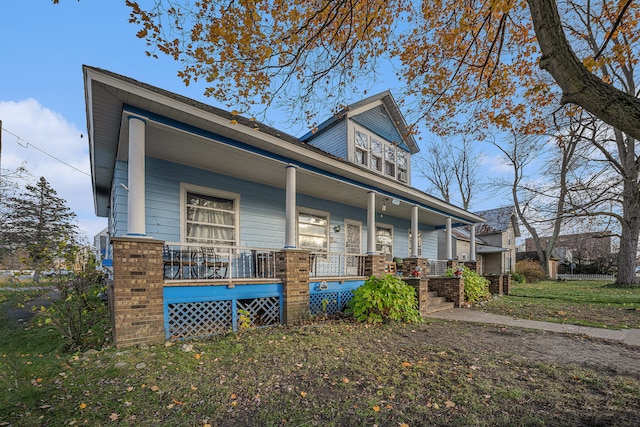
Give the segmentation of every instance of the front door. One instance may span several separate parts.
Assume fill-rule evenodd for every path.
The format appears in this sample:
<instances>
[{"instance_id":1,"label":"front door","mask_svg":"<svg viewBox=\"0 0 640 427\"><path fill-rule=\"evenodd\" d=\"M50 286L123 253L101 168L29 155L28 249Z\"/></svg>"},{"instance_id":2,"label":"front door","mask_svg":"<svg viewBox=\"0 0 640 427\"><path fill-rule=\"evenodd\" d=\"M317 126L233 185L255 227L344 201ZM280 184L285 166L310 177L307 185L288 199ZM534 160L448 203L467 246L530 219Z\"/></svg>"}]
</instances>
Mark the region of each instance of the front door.
<instances>
[{"instance_id":1,"label":"front door","mask_svg":"<svg viewBox=\"0 0 640 427\"><path fill-rule=\"evenodd\" d=\"M359 266L362 261L361 240L362 230L362 226L360 222L345 220L346 233L345 236L346 270L347 276L352 276L359 275Z\"/></svg>"}]
</instances>

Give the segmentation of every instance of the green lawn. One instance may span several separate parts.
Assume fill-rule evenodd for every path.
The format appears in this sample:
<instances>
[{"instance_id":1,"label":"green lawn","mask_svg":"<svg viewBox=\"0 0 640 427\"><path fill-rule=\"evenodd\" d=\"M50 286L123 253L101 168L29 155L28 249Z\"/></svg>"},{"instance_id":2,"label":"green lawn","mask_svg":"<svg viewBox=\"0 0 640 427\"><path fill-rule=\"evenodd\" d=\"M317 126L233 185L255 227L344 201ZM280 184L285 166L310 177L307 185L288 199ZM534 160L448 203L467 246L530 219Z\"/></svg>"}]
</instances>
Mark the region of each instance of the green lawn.
<instances>
[{"instance_id":1,"label":"green lawn","mask_svg":"<svg viewBox=\"0 0 640 427\"><path fill-rule=\"evenodd\" d=\"M640 328L640 287L630 288L616 286L608 282L581 281L568 281L564 282L550 281L544 281L539 283L525 284L513 283L511 288L510 295L497 298L475 308L494 313L529 319L615 329L634 328Z\"/></svg>"},{"instance_id":2,"label":"green lawn","mask_svg":"<svg viewBox=\"0 0 640 427\"><path fill-rule=\"evenodd\" d=\"M5 296L0 315L0 426L66 426L70 425L263 426L547 426L602 425L635 426L640 416L640 371L630 362L631 369L612 369L612 364L569 363L560 352L553 360L540 359L534 343L554 340L544 357L567 346L580 346L576 353L627 355L636 359L636 353L616 344L605 345L532 331L509 331L495 326L433 320L418 324L387 324L371 326L344 320L310 322L299 326L256 329L200 341L119 349L111 348L72 354L61 352L62 341L55 329L32 322L22 325L6 317L6 309L26 302L25 291L0 294ZM531 346L513 344L514 340Z\"/></svg>"}]
</instances>

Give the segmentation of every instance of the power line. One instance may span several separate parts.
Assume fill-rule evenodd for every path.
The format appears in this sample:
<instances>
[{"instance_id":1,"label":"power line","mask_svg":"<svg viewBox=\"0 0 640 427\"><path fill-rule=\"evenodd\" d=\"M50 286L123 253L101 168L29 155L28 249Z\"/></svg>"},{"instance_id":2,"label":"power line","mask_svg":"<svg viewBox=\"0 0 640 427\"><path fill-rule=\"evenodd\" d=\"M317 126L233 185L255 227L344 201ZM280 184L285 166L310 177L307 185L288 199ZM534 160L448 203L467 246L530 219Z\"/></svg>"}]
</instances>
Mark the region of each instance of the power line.
<instances>
[{"instance_id":1,"label":"power line","mask_svg":"<svg viewBox=\"0 0 640 427\"><path fill-rule=\"evenodd\" d=\"M60 159L29 142L25 140L18 135L12 132L5 128L1 127L1 120L0 122L0 130L4 131L8 133L16 138L16 143L22 147L28 149L30 146L35 149L55 160L87 176L91 175L87 173L64 161Z\"/></svg>"}]
</instances>

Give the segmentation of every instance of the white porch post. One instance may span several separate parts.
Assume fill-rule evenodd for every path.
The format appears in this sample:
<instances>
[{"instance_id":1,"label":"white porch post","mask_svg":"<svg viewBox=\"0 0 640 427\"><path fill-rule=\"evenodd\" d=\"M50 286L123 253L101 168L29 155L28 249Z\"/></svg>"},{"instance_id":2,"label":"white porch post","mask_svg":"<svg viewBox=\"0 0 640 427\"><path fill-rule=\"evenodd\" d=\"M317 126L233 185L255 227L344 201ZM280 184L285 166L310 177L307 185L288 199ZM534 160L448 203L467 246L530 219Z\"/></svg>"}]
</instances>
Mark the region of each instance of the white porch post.
<instances>
[{"instance_id":1,"label":"white porch post","mask_svg":"<svg viewBox=\"0 0 640 427\"><path fill-rule=\"evenodd\" d=\"M376 254L376 235L375 212L375 192L369 190L368 194L367 217L367 254Z\"/></svg>"},{"instance_id":2,"label":"white porch post","mask_svg":"<svg viewBox=\"0 0 640 427\"><path fill-rule=\"evenodd\" d=\"M447 260L449 260L453 259L452 250L452 221L451 217L447 217L446 220L446 254Z\"/></svg>"},{"instance_id":3,"label":"white porch post","mask_svg":"<svg viewBox=\"0 0 640 427\"><path fill-rule=\"evenodd\" d=\"M296 248L296 196L297 192L296 185L296 172L297 166L289 164L286 168L286 190L285 211L286 215L285 224L285 249Z\"/></svg>"},{"instance_id":4,"label":"white porch post","mask_svg":"<svg viewBox=\"0 0 640 427\"><path fill-rule=\"evenodd\" d=\"M128 165L128 214L127 235L135 235L142 236L146 235L145 216L145 134L146 122L142 118L134 116L128 116L129 134Z\"/></svg>"},{"instance_id":5,"label":"white porch post","mask_svg":"<svg viewBox=\"0 0 640 427\"><path fill-rule=\"evenodd\" d=\"M411 252L410 257L414 258L418 258L418 206L414 204L411 208Z\"/></svg>"},{"instance_id":6,"label":"white porch post","mask_svg":"<svg viewBox=\"0 0 640 427\"><path fill-rule=\"evenodd\" d=\"M475 234L476 230L476 226L475 224L471 224L470 229L470 261L476 261L476 238Z\"/></svg>"}]
</instances>

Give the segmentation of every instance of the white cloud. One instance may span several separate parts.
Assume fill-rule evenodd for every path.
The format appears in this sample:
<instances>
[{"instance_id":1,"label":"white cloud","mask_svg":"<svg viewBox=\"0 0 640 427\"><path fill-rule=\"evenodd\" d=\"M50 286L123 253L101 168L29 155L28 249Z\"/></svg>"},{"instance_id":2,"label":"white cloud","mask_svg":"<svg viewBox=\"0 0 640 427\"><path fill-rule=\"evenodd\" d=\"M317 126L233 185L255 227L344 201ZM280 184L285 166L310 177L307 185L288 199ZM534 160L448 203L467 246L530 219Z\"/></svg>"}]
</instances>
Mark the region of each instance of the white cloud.
<instances>
[{"instance_id":1,"label":"white cloud","mask_svg":"<svg viewBox=\"0 0 640 427\"><path fill-rule=\"evenodd\" d=\"M1 161L3 170L12 170L24 163L34 182L42 175L57 192L59 197L65 199L71 210L76 213L80 228L90 239L106 226L106 219L96 217L93 207L90 172L90 166L87 136L80 137L84 133L59 114L46 108L34 99L30 98L22 101L0 101L0 118L3 127Z\"/></svg>"},{"instance_id":2,"label":"white cloud","mask_svg":"<svg viewBox=\"0 0 640 427\"><path fill-rule=\"evenodd\" d=\"M491 156L484 153L478 154L479 160L479 164L487 169L484 169L486 175L502 174L506 174L512 172L512 166L509 162L504 156L499 154Z\"/></svg>"}]
</instances>

